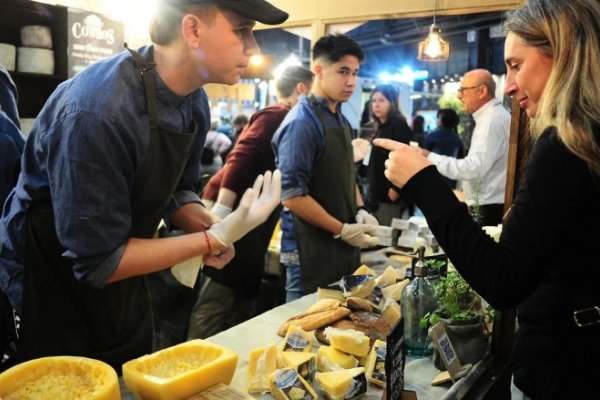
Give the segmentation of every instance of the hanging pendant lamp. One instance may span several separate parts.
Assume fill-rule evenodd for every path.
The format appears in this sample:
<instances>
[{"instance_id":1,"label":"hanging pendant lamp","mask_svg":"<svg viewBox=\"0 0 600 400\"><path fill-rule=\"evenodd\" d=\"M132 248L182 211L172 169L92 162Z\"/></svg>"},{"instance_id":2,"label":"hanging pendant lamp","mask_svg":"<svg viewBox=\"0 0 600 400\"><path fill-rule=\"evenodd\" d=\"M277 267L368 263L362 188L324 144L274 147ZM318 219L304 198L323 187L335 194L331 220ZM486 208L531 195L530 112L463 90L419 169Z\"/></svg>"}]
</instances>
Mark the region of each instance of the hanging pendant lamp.
<instances>
[{"instance_id":1,"label":"hanging pendant lamp","mask_svg":"<svg viewBox=\"0 0 600 400\"><path fill-rule=\"evenodd\" d=\"M434 0L434 8L433 21L428 35L424 40L419 43L418 54L417 59L421 61L444 61L449 59L449 43L443 40L441 36L441 31L435 22L436 18L437 0Z\"/></svg>"}]
</instances>

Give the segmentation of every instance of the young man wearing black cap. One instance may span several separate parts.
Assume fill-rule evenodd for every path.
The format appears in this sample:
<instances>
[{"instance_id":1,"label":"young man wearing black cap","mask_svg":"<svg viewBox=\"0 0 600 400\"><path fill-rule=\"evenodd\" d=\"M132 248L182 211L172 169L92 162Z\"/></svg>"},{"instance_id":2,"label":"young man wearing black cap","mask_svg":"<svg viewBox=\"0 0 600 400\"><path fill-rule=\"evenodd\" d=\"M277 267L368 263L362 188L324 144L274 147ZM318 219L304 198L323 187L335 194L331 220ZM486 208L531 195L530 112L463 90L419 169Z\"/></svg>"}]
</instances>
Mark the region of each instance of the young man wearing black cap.
<instances>
[{"instance_id":1,"label":"young man wearing black cap","mask_svg":"<svg viewBox=\"0 0 600 400\"><path fill-rule=\"evenodd\" d=\"M125 52L95 64L59 86L41 111L23 156L23 170L16 188L7 201L0 228L0 286L21 318L17 361L52 355L81 355L103 360L119 371L123 362L151 351L152 331L150 304L145 275L201 255L207 264L221 268L234 256L232 243L266 219L279 200L279 173L267 174L248 191L240 207L221 222L202 207L196 192L199 179L200 156L210 122L208 102L202 86L208 83L234 84L238 81L251 56L259 51L252 32L255 21L275 25L286 20L287 14L263 0L161 0L150 30L153 45ZM162 218L188 233L177 237L153 239L158 223Z\"/></svg>"}]
</instances>

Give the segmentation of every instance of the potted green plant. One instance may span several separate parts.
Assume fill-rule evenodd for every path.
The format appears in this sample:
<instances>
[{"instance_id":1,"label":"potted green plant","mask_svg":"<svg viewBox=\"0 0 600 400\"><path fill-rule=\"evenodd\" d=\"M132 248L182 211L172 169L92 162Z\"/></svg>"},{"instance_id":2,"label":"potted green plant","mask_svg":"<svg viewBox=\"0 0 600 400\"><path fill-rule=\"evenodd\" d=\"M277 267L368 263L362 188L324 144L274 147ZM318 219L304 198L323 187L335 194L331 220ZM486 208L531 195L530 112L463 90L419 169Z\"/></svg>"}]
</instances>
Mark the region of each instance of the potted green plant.
<instances>
[{"instance_id":1,"label":"potted green plant","mask_svg":"<svg viewBox=\"0 0 600 400\"><path fill-rule=\"evenodd\" d=\"M421 320L421 324L426 327L442 322L460 361L464 364L469 363L474 364L482 358L489 349L489 337L484 321L484 317L492 318L491 309L481 311L481 299L453 266L448 266L447 273L432 281L439 307L436 311L428 314ZM435 260L429 260L428 264L430 268L439 269L443 262ZM445 369L436 352L434 352L434 364L439 369Z\"/></svg>"}]
</instances>

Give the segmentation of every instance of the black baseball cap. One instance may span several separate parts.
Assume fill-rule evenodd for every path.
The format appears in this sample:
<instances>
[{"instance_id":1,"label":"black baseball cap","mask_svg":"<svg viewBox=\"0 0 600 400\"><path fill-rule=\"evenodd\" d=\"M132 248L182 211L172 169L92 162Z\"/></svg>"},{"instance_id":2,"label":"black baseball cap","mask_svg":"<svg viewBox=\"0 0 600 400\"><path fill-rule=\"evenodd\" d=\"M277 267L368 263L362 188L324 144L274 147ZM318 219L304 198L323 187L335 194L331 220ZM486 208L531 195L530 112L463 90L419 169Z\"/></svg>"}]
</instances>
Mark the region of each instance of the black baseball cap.
<instances>
[{"instance_id":1,"label":"black baseball cap","mask_svg":"<svg viewBox=\"0 0 600 400\"><path fill-rule=\"evenodd\" d=\"M163 3L175 6L189 5L203 3L213 3L234 11L242 16L261 23L271 25L281 24L288 19L289 15L265 0L162 0Z\"/></svg>"}]
</instances>

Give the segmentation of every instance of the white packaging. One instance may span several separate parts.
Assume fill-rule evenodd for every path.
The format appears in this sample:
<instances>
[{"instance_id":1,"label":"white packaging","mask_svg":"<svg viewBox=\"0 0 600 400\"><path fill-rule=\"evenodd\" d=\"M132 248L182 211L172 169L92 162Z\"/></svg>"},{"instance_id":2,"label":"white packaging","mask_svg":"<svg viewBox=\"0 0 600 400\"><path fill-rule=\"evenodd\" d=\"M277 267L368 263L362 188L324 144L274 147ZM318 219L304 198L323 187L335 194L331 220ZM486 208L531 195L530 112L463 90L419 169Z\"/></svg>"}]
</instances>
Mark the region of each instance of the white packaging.
<instances>
[{"instance_id":1,"label":"white packaging","mask_svg":"<svg viewBox=\"0 0 600 400\"><path fill-rule=\"evenodd\" d=\"M21 36L21 43L23 47L41 48L48 49L52 49L53 45L51 32L49 27L40 25L30 25L22 27L20 32Z\"/></svg>"},{"instance_id":2,"label":"white packaging","mask_svg":"<svg viewBox=\"0 0 600 400\"><path fill-rule=\"evenodd\" d=\"M15 71L16 49L14 45L6 43L0 43L0 63L9 71Z\"/></svg>"},{"instance_id":3,"label":"white packaging","mask_svg":"<svg viewBox=\"0 0 600 400\"><path fill-rule=\"evenodd\" d=\"M17 70L20 72L24 72L44 74L50 75L54 74L54 53L52 50L37 48L19 47L17 56Z\"/></svg>"}]
</instances>

